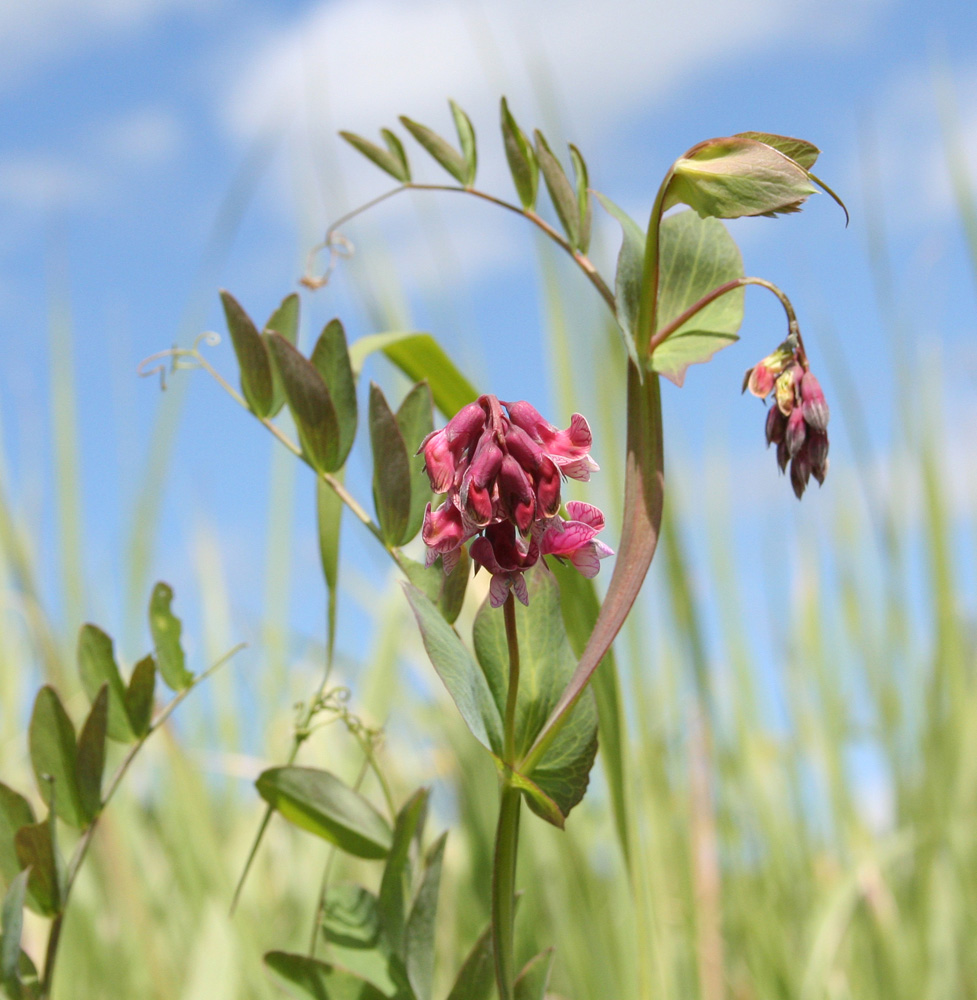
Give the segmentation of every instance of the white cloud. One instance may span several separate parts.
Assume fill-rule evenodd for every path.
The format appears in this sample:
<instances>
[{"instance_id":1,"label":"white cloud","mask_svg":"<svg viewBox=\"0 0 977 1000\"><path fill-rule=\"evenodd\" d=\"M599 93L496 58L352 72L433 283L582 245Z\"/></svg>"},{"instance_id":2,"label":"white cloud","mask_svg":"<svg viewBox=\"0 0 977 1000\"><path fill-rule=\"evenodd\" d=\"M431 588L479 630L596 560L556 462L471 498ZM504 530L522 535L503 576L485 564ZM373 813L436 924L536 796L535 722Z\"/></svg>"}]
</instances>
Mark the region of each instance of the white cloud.
<instances>
[{"instance_id":1,"label":"white cloud","mask_svg":"<svg viewBox=\"0 0 977 1000\"><path fill-rule=\"evenodd\" d=\"M251 140L274 127L286 127L292 159L281 188L294 188L295 176L327 178L330 216L375 194L381 182L378 172L332 138L339 127L376 139L381 126L399 127L395 116L404 112L452 138L454 133L445 98L453 97L468 111L481 135L496 131L498 95L504 92L524 129L550 122L548 92L557 95L564 125L585 150L596 148L603 134L619 130L641 110L661 102L707 68L712 75L725 64L778 45L836 47L859 35L883 0L724 0L686 0L680 5L644 0L616 0L595 8L591 0L554 0L445 3L441 0L336 0L316 5L288 28L262 35L254 51L237 52L236 70L222 108L229 130L240 139ZM508 192L510 187L500 142L480 142L479 186ZM407 148L418 178L444 180L446 176L410 141ZM478 249L478 261L513 262L507 245ZM402 216L411 204L397 199L383 208L384 219ZM472 229L456 245L470 255ZM340 184L330 163L344 167ZM451 211L451 232L458 227Z\"/></svg>"},{"instance_id":2,"label":"white cloud","mask_svg":"<svg viewBox=\"0 0 977 1000\"><path fill-rule=\"evenodd\" d=\"M147 107L128 114L107 124L102 131L98 145L99 154L112 161L123 161L134 166L151 166L168 161L180 150L184 142L184 131L182 123L175 114L163 108Z\"/></svg>"},{"instance_id":3,"label":"white cloud","mask_svg":"<svg viewBox=\"0 0 977 1000\"><path fill-rule=\"evenodd\" d=\"M0 86L16 82L36 68L66 53L78 50L103 37L124 34L140 28L162 13L172 10L194 11L211 6L215 0L5 0L0 6Z\"/></svg>"},{"instance_id":4,"label":"white cloud","mask_svg":"<svg viewBox=\"0 0 977 1000\"><path fill-rule=\"evenodd\" d=\"M21 209L44 210L59 208L85 200L92 196L97 186L97 181L94 175L86 169L49 155L29 153L9 155L0 161L0 194L8 203Z\"/></svg>"},{"instance_id":5,"label":"white cloud","mask_svg":"<svg viewBox=\"0 0 977 1000\"><path fill-rule=\"evenodd\" d=\"M232 92L228 108L232 123L244 134L255 134L275 116L309 110L321 112L327 105L344 127L372 132L400 112L446 120L445 95L455 96L477 118L495 121L496 92L505 91L525 101L551 81L577 127L588 129L660 99L670 88L700 72L788 38L792 44L837 45L859 31L879 3L875 1L805 0L788 4L774 0L688 0L680 5L634 0L617 0L596 10L591 0L544 0L530 5L506 0L490 5L423 0L411 4L392 0L343 0L316 6L302 20L271 39L246 63L247 71Z\"/></svg>"}]
</instances>

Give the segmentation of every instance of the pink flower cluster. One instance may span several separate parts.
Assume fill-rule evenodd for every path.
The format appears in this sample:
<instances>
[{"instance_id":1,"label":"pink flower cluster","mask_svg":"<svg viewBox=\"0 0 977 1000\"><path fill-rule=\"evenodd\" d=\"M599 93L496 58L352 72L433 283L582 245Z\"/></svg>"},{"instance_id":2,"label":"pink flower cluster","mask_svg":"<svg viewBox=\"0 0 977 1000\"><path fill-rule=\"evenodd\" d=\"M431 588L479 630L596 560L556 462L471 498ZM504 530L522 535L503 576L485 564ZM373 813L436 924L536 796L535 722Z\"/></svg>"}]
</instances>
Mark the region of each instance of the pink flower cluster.
<instances>
[{"instance_id":1,"label":"pink flower cluster","mask_svg":"<svg viewBox=\"0 0 977 1000\"><path fill-rule=\"evenodd\" d=\"M818 381L809 368L806 356L796 339L787 339L777 350L746 372L743 389L764 400L773 391L776 404L768 412L765 431L768 446L776 443L778 465L782 473L790 462L790 480L797 498L801 499L811 476L821 485L827 473L829 445L827 431L829 409Z\"/></svg>"},{"instance_id":2,"label":"pink flower cluster","mask_svg":"<svg viewBox=\"0 0 977 1000\"><path fill-rule=\"evenodd\" d=\"M571 501L567 505L568 519L561 516L561 484L563 476L586 482L598 467L589 454L593 435L584 417L575 413L567 430L559 430L547 422L527 401L501 402L493 395L483 395L459 411L445 427L428 435L419 447L434 493L447 495L437 509L427 506L421 536L428 549L428 565L441 555L444 571L449 574L457 564L462 546L471 539L470 556L492 574L490 598L493 607L501 606L511 589L523 604L529 603L523 572L547 554L569 561L588 578L597 575L600 559L614 553L595 536L605 527L603 513L593 505Z\"/></svg>"}]
</instances>

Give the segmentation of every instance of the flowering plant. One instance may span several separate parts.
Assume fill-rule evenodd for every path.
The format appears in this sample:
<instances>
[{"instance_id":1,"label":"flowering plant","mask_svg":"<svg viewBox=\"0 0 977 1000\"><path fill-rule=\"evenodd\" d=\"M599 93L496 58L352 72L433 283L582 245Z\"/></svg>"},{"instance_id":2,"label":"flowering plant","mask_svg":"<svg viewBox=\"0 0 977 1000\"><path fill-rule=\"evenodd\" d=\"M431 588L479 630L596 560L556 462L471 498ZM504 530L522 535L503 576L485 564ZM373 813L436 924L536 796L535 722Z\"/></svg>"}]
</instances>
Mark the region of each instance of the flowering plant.
<instances>
[{"instance_id":1,"label":"flowering plant","mask_svg":"<svg viewBox=\"0 0 977 1000\"><path fill-rule=\"evenodd\" d=\"M333 886L326 866L308 953L268 952L266 965L304 996L430 1000L436 941L435 922L446 835L424 847L427 788L397 804L376 752L376 732L354 716L330 685L337 620L339 525L347 509L399 567L427 655L472 734L498 774L499 806L490 894L491 921L455 978L448 1000L486 998L495 984L500 1000L543 1000L553 951L518 962L515 936L516 862L522 804L559 829L587 791L600 725L613 733L618 705L600 712L589 683L598 667L613 671L608 653L641 588L658 544L664 492L660 375L681 386L689 369L738 339L746 285L773 291L785 308L789 332L783 344L748 372L743 387L773 400L765 431L799 498L812 476L821 484L827 471L827 403L809 364L794 311L785 294L764 279L745 276L739 251L719 219L792 213L819 187L836 197L811 171L819 151L808 142L757 131L700 142L675 161L660 185L644 229L590 185L586 161L571 144L572 178L539 130L531 142L502 100L500 129L518 203L478 190L475 132L466 114L452 102L458 147L408 117L401 124L456 183L417 184L401 138L385 128L382 146L349 132L341 135L398 184L342 218L312 254L328 253L327 271L302 278L308 289L321 288L349 245L339 228L403 190L460 192L518 213L568 253L611 312L627 351L626 466L618 554L602 601L592 581L613 550L601 537L606 518L595 505L563 498L564 479L587 481L595 470L590 426L577 412L562 431L525 401L506 402L473 386L429 334L377 333L350 343L339 319L327 323L309 354L298 348L299 298L289 294L260 329L231 294L221 295L240 375L240 393L207 360L200 347L214 336L162 353L174 367L204 369L315 474L322 569L330 597L323 683L301 709L286 762L263 772L255 784L267 807L234 896L236 901L270 818L275 813L354 858L383 864L377 890ZM106 738L143 742L149 734L155 669L180 695L191 688L166 587L150 607L155 650L124 687L106 636L86 645L82 668L93 709L78 740L57 696L42 691L31 732L35 769L51 810L85 831L66 881L58 861L53 819L39 823L0 785L0 848L17 866L4 907L0 983L10 996L48 996L67 895L102 807L101 779ZM381 783L382 807L327 769L295 764L300 750L324 712L345 723ZM360 423L359 375L366 355L380 350L415 383L395 410L378 385L370 384L367 406L374 514L359 501L344 474ZM606 280L588 255L595 200L621 225L622 241L613 281ZM47 964L40 979L20 949L20 914L26 903L53 919ZM467 643L456 627L475 564L491 578ZM604 753L609 770L620 766L621 742L610 739ZM541 178L553 207L553 222L537 211ZM294 440L274 419L287 405L298 437ZM427 553L423 564L408 554L418 534ZM57 793L44 782L57 770ZM435 430L435 407L447 420Z\"/></svg>"}]
</instances>

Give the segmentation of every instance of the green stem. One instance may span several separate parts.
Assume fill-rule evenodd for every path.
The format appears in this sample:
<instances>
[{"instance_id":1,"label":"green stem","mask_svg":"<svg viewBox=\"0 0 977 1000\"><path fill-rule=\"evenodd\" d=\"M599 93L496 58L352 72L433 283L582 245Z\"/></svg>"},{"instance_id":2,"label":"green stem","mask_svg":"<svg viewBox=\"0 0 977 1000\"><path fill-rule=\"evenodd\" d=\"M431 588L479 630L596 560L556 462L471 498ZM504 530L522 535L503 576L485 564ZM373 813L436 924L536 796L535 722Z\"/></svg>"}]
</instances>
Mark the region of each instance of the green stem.
<instances>
[{"instance_id":1,"label":"green stem","mask_svg":"<svg viewBox=\"0 0 977 1000\"><path fill-rule=\"evenodd\" d=\"M504 723L504 750L503 755L505 763L511 766L515 766L515 721L519 682L520 662L517 632L516 628L514 595L510 589L504 604L504 614L509 662L508 684Z\"/></svg>"},{"instance_id":2,"label":"green stem","mask_svg":"<svg viewBox=\"0 0 977 1000\"><path fill-rule=\"evenodd\" d=\"M798 338L800 355L806 359L800 337L799 327L793 307L788 297L775 285L767 280L755 277L740 277L729 281L711 290L672 321L656 331L649 341L648 352L649 356L669 337L695 315L718 298L736 289L750 285L760 286L772 292L782 304L788 320L788 333Z\"/></svg>"},{"instance_id":3,"label":"green stem","mask_svg":"<svg viewBox=\"0 0 977 1000\"><path fill-rule=\"evenodd\" d=\"M591 260L584 254L577 250L548 223L534 211L509 202L483 191L471 187L407 182L348 212L329 227L325 240L310 252L307 273L301 280L303 284L312 289L321 288L327 279L312 277L311 265L320 250L332 247L339 227L372 207L403 191L436 191L468 194L520 215L534 224L566 252L570 255L602 297L616 317L616 303L613 291L605 283Z\"/></svg>"},{"instance_id":4,"label":"green stem","mask_svg":"<svg viewBox=\"0 0 977 1000\"><path fill-rule=\"evenodd\" d=\"M646 238L641 294L638 319L635 332L636 349L639 357L648 353L648 345L655 330L657 319L657 309L660 274L660 228L666 194L674 173L671 168L661 183L650 215Z\"/></svg>"},{"instance_id":5,"label":"green stem","mask_svg":"<svg viewBox=\"0 0 977 1000\"><path fill-rule=\"evenodd\" d=\"M512 1000L515 975L514 921L515 903L515 880L521 798L520 791L506 781L501 790L500 807L496 838L493 869L491 914L493 931L494 957L499 1000Z\"/></svg>"},{"instance_id":6,"label":"green stem","mask_svg":"<svg viewBox=\"0 0 977 1000\"><path fill-rule=\"evenodd\" d=\"M494 855L491 907L496 975L500 1000L511 1000L515 975L514 940L515 880L521 793L512 785L508 771L501 787L500 808ZM514 595L510 589L503 606L509 661L508 681L504 725L504 741L503 758L508 770L515 764L516 711L518 695L520 664Z\"/></svg>"}]
</instances>

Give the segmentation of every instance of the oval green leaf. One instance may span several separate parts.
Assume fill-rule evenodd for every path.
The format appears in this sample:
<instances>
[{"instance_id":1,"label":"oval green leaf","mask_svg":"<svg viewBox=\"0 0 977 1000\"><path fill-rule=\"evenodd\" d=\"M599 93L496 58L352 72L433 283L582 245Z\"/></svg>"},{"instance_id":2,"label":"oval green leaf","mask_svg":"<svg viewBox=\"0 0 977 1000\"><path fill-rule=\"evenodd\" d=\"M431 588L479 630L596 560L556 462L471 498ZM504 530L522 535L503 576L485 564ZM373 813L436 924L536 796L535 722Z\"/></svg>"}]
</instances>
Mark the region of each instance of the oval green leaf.
<instances>
[{"instance_id":1,"label":"oval green leaf","mask_svg":"<svg viewBox=\"0 0 977 1000\"><path fill-rule=\"evenodd\" d=\"M505 96L501 100L501 125L506 156L514 185L523 208L529 211L534 209L538 191L539 164L530 142L525 134L517 124L508 107Z\"/></svg>"},{"instance_id":2,"label":"oval green leaf","mask_svg":"<svg viewBox=\"0 0 977 1000\"><path fill-rule=\"evenodd\" d=\"M477 149L475 133L469 117L454 100L449 100L450 106L466 167L464 178L462 182L466 187L471 187L475 180L477 169Z\"/></svg>"},{"instance_id":3,"label":"oval green leaf","mask_svg":"<svg viewBox=\"0 0 977 1000\"><path fill-rule=\"evenodd\" d=\"M373 496L382 537L387 546L398 546L406 532L411 510L411 470L407 449L396 419L379 387L371 382L369 400L369 426L373 464Z\"/></svg>"},{"instance_id":4,"label":"oval green leaf","mask_svg":"<svg viewBox=\"0 0 977 1000\"><path fill-rule=\"evenodd\" d=\"M154 700L156 673L156 665L153 656L149 654L138 661L133 670L125 696L125 705L132 728L137 738L144 738L150 730Z\"/></svg>"},{"instance_id":5,"label":"oval green leaf","mask_svg":"<svg viewBox=\"0 0 977 1000\"><path fill-rule=\"evenodd\" d=\"M253 322L235 298L225 290L221 290L220 295L228 328L240 370L240 383L243 396L254 413L260 417L267 417L272 409L274 392L273 376L266 345Z\"/></svg>"},{"instance_id":6,"label":"oval green leaf","mask_svg":"<svg viewBox=\"0 0 977 1000\"><path fill-rule=\"evenodd\" d=\"M109 705L109 690L107 684L103 684L91 707L88 717L78 737L77 750L77 782L82 807L87 825L97 816L101 809L101 788L105 762L105 747Z\"/></svg>"},{"instance_id":7,"label":"oval green leaf","mask_svg":"<svg viewBox=\"0 0 977 1000\"><path fill-rule=\"evenodd\" d=\"M555 210L572 248L579 250L582 228L577 194L566 175L563 167L552 152L543 134L537 129L535 135L535 153L548 191Z\"/></svg>"},{"instance_id":8,"label":"oval green leaf","mask_svg":"<svg viewBox=\"0 0 977 1000\"><path fill-rule=\"evenodd\" d=\"M278 334L271 334L268 341L274 361L281 376L287 402L296 424L305 457L318 472L331 472L340 467L340 433L336 409L321 372L292 345Z\"/></svg>"},{"instance_id":9,"label":"oval green leaf","mask_svg":"<svg viewBox=\"0 0 977 1000\"><path fill-rule=\"evenodd\" d=\"M387 856L392 842L392 831L384 819L369 802L330 772L311 768L288 766L266 770L257 780L256 786L261 797L292 823L334 844L349 855L368 859L378 859Z\"/></svg>"},{"instance_id":10,"label":"oval green leaf","mask_svg":"<svg viewBox=\"0 0 977 1000\"><path fill-rule=\"evenodd\" d=\"M692 210L671 215L662 222L660 234L660 278L658 308L658 329L662 329L681 317L687 310L716 288L743 275L742 257L736 244L724 225L716 219L701 218ZM655 349L648 366L681 387L689 365L706 361L718 350L737 340L736 332L742 323L744 291L740 286L721 296L694 314Z\"/></svg>"},{"instance_id":11,"label":"oval green leaf","mask_svg":"<svg viewBox=\"0 0 977 1000\"><path fill-rule=\"evenodd\" d=\"M30 756L39 791L44 802L50 806L52 797L52 779L54 787L54 808L57 815L69 825L80 828L85 825L86 818L77 781L77 747L74 727L64 708L56 691L51 686L43 686L36 698L29 729Z\"/></svg>"},{"instance_id":12,"label":"oval green leaf","mask_svg":"<svg viewBox=\"0 0 977 1000\"><path fill-rule=\"evenodd\" d=\"M333 468L327 471L334 471L344 464L354 441L357 424L357 408L356 391L344 329L339 319L334 318L324 327L310 357L311 364L320 374L325 384L335 411L338 433L338 443Z\"/></svg>"},{"instance_id":13,"label":"oval green leaf","mask_svg":"<svg viewBox=\"0 0 977 1000\"><path fill-rule=\"evenodd\" d=\"M371 983L342 968L302 955L273 951L265 954L264 960L268 967L286 982L314 1000L388 1000L387 996Z\"/></svg>"},{"instance_id":14,"label":"oval green leaf","mask_svg":"<svg viewBox=\"0 0 977 1000\"><path fill-rule=\"evenodd\" d=\"M294 345L297 345L300 304L299 296L294 292L286 296L267 322L261 334L266 350L270 352L268 345L269 333L276 332ZM284 390L279 372L274 364L270 364L272 379L272 397L267 417L272 418L279 413L285 402Z\"/></svg>"},{"instance_id":15,"label":"oval green leaf","mask_svg":"<svg viewBox=\"0 0 977 1000\"><path fill-rule=\"evenodd\" d=\"M5 890L18 874L21 868L14 845L14 838L18 829L35 823L35 816L32 807L26 798L0 781L0 890Z\"/></svg>"},{"instance_id":16,"label":"oval green leaf","mask_svg":"<svg viewBox=\"0 0 977 1000\"><path fill-rule=\"evenodd\" d=\"M155 649L155 658L159 671L167 685L176 692L189 687L193 680L193 674L186 669L184 652L181 644L182 622L171 611L173 596L173 589L164 582L159 582L154 586L151 596L149 608L149 623Z\"/></svg>"},{"instance_id":17,"label":"oval green leaf","mask_svg":"<svg viewBox=\"0 0 977 1000\"><path fill-rule=\"evenodd\" d=\"M497 754L502 753L502 717L485 676L452 627L446 621L436 606L418 588L406 583L404 589L420 629L425 648L432 663L471 732L480 743Z\"/></svg>"},{"instance_id":18,"label":"oval green leaf","mask_svg":"<svg viewBox=\"0 0 977 1000\"><path fill-rule=\"evenodd\" d=\"M94 700L103 685L107 685L109 702L108 711L108 737L116 741L128 743L136 739L125 704L126 690L114 654L112 638L94 624L84 624L79 631L77 657L82 684L90 701Z\"/></svg>"},{"instance_id":19,"label":"oval green leaf","mask_svg":"<svg viewBox=\"0 0 977 1000\"><path fill-rule=\"evenodd\" d=\"M15 834L15 846L21 868L30 868L27 888L31 898L33 908L43 916L55 916L61 909L61 887L55 842L52 836L53 818L49 817L42 822L23 827Z\"/></svg>"},{"instance_id":20,"label":"oval green leaf","mask_svg":"<svg viewBox=\"0 0 977 1000\"><path fill-rule=\"evenodd\" d=\"M339 135L359 152L384 171L402 183L409 182L410 178L409 168L406 161L406 156L398 155L403 153L402 146L399 151L383 148L353 133L346 131L340 131Z\"/></svg>"},{"instance_id":21,"label":"oval green leaf","mask_svg":"<svg viewBox=\"0 0 977 1000\"><path fill-rule=\"evenodd\" d=\"M469 183L467 179L469 170L469 166L465 157L440 136L429 128L405 116L400 116L400 121L422 147L452 176L462 185Z\"/></svg>"}]
</instances>

